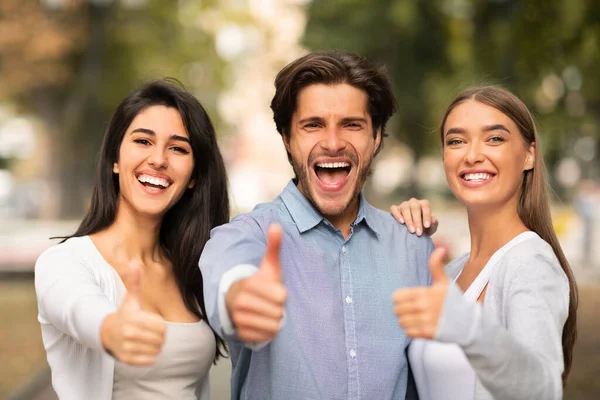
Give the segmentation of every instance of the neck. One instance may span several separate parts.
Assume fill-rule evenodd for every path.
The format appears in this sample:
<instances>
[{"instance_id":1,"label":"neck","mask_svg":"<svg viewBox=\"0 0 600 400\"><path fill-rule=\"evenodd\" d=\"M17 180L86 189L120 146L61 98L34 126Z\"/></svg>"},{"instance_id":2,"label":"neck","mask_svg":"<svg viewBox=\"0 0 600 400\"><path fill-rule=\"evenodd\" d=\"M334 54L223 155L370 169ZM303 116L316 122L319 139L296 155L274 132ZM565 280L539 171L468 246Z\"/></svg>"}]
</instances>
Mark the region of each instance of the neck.
<instances>
[{"instance_id":1,"label":"neck","mask_svg":"<svg viewBox=\"0 0 600 400\"><path fill-rule=\"evenodd\" d=\"M341 214L333 216L329 216L325 215L323 216L335 227L341 231L346 240L350 234L351 228L351 224L355 221L357 216L360 203L360 196L356 196Z\"/></svg>"},{"instance_id":2,"label":"neck","mask_svg":"<svg viewBox=\"0 0 600 400\"><path fill-rule=\"evenodd\" d=\"M468 207L467 210L471 242L471 260L483 257L489 257L500 248L517 235L528 230L518 214L516 201L498 206L485 205L487 206Z\"/></svg>"},{"instance_id":3,"label":"neck","mask_svg":"<svg viewBox=\"0 0 600 400\"><path fill-rule=\"evenodd\" d=\"M113 254L116 258L126 262L134 260L140 261L143 265L147 265L152 262L160 259L162 254L160 246L159 237L161 222L161 218L149 218L136 213L120 201L115 221L110 227L105 230L103 235Z\"/></svg>"}]
</instances>

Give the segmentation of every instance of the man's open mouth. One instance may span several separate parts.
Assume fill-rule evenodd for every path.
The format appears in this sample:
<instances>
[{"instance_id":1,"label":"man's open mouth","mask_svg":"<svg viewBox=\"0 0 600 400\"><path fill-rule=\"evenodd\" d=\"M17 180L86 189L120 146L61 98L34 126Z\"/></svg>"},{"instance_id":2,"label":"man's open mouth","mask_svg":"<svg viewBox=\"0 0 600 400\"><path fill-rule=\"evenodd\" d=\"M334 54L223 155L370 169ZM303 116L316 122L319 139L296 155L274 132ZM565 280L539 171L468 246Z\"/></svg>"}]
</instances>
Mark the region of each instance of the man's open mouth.
<instances>
[{"instance_id":1,"label":"man's open mouth","mask_svg":"<svg viewBox=\"0 0 600 400\"><path fill-rule=\"evenodd\" d=\"M352 168L350 163L346 162L321 162L315 164L314 170L317 177L320 181L326 185L337 185L341 183L346 179L350 172Z\"/></svg>"}]
</instances>

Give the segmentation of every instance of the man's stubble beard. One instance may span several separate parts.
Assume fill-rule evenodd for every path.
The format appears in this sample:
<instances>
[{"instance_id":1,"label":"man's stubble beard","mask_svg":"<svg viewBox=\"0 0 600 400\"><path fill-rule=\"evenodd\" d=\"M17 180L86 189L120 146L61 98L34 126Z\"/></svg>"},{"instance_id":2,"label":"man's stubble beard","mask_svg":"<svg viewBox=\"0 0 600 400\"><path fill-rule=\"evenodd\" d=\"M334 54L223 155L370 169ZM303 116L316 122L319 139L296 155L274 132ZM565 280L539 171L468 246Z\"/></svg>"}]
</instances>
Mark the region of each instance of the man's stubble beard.
<instances>
[{"instance_id":1,"label":"man's stubble beard","mask_svg":"<svg viewBox=\"0 0 600 400\"><path fill-rule=\"evenodd\" d=\"M292 156L290 155L292 167L298 183L305 197L321 215L326 216L336 217L343 214L344 212L349 206L359 195L365 183L367 178L371 173L371 167L374 156L371 156L363 168L359 172L355 183L354 192L345 206L336 213L332 214L331 213L327 214L319 207L311 191L311 187L309 181L305 164L299 162Z\"/></svg>"}]
</instances>

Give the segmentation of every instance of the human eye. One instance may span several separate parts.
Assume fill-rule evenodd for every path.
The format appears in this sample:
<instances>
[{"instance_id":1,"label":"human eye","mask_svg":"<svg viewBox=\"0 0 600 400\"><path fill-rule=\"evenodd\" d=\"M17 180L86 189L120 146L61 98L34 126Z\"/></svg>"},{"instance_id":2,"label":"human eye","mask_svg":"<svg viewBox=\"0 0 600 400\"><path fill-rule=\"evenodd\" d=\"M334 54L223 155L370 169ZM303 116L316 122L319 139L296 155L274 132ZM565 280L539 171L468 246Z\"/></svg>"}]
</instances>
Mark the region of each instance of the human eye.
<instances>
[{"instance_id":1,"label":"human eye","mask_svg":"<svg viewBox=\"0 0 600 400\"><path fill-rule=\"evenodd\" d=\"M133 140L134 142L143 145L149 145L151 144L150 141L144 138L138 138Z\"/></svg>"},{"instance_id":2,"label":"human eye","mask_svg":"<svg viewBox=\"0 0 600 400\"><path fill-rule=\"evenodd\" d=\"M447 138L446 145L450 146L455 145L457 145L463 143L463 140L458 138L449 138L448 140Z\"/></svg>"},{"instance_id":3,"label":"human eye","mask_svg":"<svg viewBox=\"0 0 600 400\"><path fill-rule=\"evenodd\" d=\"M500 143L505 142L505 139L503 137L499 136L493 136L489 138L488 141L492 143Z\"/></svg>"},{"instance_id":4,"label":"human eye","mask_svg":"<svg viewBox=\"0 0 600 400\"><path fill-rule=\"evenodd\" d=\"M315 122L312 122L304 124L303 128L308 129L317 129L321 126L317 123Z\"/></svg>"},{"instance_id":5,"label":"human eye","mask_svg":"<svg viewBox=\"0 0 600 400\"><path fill-rule=\"evenodd\" d=\"M362 129L362 125L359 123L355 122L351 122L346 124L346 127L353 130L358 130Z\"/></svg>"},{"instance_id":6,"label":"human eye","mask_svg":"<svg viewBox=\"0 0 600 400\"><path fill-rule=\"evenodd\" d=\"M185 155L191 153L188 150L182 147L177 146L173 146L175 147L172 147L172 150L180 154L184 154Z\"/></svg>"}]
</instances>

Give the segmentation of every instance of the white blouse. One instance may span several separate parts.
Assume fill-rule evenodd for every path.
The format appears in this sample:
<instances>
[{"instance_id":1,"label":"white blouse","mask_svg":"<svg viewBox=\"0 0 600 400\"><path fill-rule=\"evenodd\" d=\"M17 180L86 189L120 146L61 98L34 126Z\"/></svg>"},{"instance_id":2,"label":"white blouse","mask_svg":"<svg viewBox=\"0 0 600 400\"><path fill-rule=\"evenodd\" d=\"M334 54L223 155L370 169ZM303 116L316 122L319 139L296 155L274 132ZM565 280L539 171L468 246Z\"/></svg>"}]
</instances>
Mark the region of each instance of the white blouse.
<instances>
[{"instance_id":1,"label":"white blouse","mask_svg":"<svg viewBox=\"0 0 600 400\"><path fill-rule=\"evenodd\" d=\"M118 301L115 271L104 259L88 236L72 238L63 243L53 246L42 253L35 265L35 286L38 304L38 319L41 325L42 338L51 370L53 388L61 400L111 400L113 396L113 385L115 369L115 359L106 353L100 342L100 330L104 318L117 310ZM208 369L214 357L214 337L205 323L196 324L197 343L191 343L189 330L185 329L183 334L194 348L194 356L203 360L194 359L194 366L198 367L196 380L203 395L202 400L208 396ZM168 325L167 340L179 341L181 333ZM190 363L185 369L192 368Z\"/></svg>"}]
</instances>

